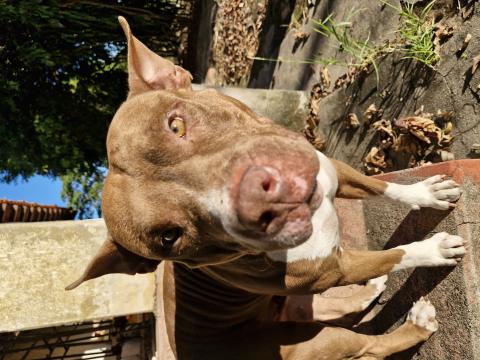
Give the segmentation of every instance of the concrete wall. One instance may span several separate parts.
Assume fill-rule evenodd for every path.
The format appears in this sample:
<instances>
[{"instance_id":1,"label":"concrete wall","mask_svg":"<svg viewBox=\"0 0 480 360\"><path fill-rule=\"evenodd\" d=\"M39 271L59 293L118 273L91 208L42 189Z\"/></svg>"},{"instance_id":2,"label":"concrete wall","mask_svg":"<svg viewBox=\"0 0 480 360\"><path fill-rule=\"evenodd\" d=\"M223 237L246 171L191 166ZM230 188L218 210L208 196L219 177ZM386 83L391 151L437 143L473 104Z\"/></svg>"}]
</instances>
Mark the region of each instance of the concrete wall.
<instances>
[{"instance_id":1,"label":"concrete wall","mask_svg":"<svg viewBox=\"0 0 480 360\"><path fill-rule=\"evenodd\" d=\"M381 250L424 239L438 232L444 231L461 236L468 240L468 253L456 268L422 268L390 274L386 289L379 302L358 327L357 331L378 334L390 331L402 323L413 302L425 295L436 306L439 329L424 345L388 358L400 360L414 359L419 360L480 360L480 160L460 160L391 173L379 177L385 180L401 183L411 183L438 174L446 174L462 185L464 192L455 209L447 212L431 209L411 210L406 206L377 198L362 202L337 199L336 204L340 217L340 221L344 223L342 242L346 248Z\"/></svg>"},{"instance_id":2,"label":"concrete wall","mask_svg":"<svg viewBox=\"0 0 480 360\"><path fill-rule=\"evenodd\" d=\"M153 311L154 295L154 274L130 276L126 275L108 275L88 282L73 291L65 291L64 287L78 278L105 238L106 230L103 219L79 221L60 221L40 223L28 223L0 224L0 332L21 330L123 315Z\"/></svg>"},{"instance_id":3,"label":"concrete wall","mask_svg":"<svg viewBox=\"0 0 480 360\"><path fill-rule=\"evenodd\" d=\"M307 108L309 101L308 95L304 91L286 90L279 90L251 89L231 87L217 87L215 89L224 94L240 100L259 114L268 117L276 122L293 130L301 131L305 125L305 121L308 115ZM193 87L195 91L207 88L203 85L195 85Z\"/></svg>"}]
</instances>

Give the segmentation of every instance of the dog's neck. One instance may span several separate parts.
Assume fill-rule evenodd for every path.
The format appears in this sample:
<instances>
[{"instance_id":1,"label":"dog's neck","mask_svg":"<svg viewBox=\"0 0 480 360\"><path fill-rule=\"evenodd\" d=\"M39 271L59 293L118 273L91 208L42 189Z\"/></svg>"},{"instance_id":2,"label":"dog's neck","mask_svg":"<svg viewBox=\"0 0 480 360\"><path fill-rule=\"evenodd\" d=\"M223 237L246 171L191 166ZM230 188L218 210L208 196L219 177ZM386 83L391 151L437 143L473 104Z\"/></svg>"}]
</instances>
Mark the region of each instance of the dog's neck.
<instances>
[{"instance_id":1,"label":"dog's neck","mask_svg":"<svg viewBox=\"0 0 480 360\"><path fill-rule=\"evenodd\" d=\"M340 252L338 248L333 250L332 255L325 259L304 260L288 263L280 261L274 261L265 254L259 255L246 255L231 262L194 269L178 263L165 262L163 297L166 322L170 343L178 348L182 342L187 344L214 341L237 334L248 325L250 330L256 325L278 319L281 309L281 305L272 294L282 295L304 293L311 293L319 289L318 281L322 281L322 286L326 289L334 285L337 278L329 276L339 271L336 259ZM325 274L319 278L318 273Z\"/></svg>"},{"instance_id":2,"label":"dog's neck","mask_svg":"<svg viewBox=\"0 0 480 360\"><path fill-rule=\"evenodd\" d=\"M243 326L250 325L258 321L273 320L275 316L275 308L271 295L262 295L254 294L222 280L221 275L227 268L229 273L224 276L239 276L239 266L209 266L204 268L192 269L180 263L165 262L163 297L167 331L175 331L169 334L170 342L177 345L181 342L196 343L211 340L216 342L220 338L242 330ZM244 259L248 262L253 259Z\"/></svg>"}]
</instances>

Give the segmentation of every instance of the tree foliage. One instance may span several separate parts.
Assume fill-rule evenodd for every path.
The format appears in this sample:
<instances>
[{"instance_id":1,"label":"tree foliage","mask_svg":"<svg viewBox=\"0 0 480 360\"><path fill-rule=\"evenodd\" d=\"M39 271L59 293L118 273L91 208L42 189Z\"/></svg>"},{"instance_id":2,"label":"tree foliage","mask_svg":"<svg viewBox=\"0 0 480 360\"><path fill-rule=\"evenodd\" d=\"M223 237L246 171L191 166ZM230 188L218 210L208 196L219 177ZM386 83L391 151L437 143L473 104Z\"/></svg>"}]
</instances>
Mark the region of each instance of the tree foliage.
<instances>
[{"instance_id":1,"label":"tree foliage","mask_svg":"<svg viewBox=\"0 0 480 360\"><path fill-rule=\"evenodd\" d=\"M105 141L107 129L116 108L125 99L127 90L124 35L117 22L117 15L123 15L128 18L138 37L147 43L155 51L167 57L176 57L180 43L178 33L188 21L186 11L173 0L142 1L110 0L105 1L87 0L33 0L11 1L0 0L0 92L0 180L9 182L19 177L25 179L35 174L62 176L65 184L64 194L75 208L95 206L92 193L85 197L91 187L98 189L90 180L101 181L102 171L97 170L106 165Z\"/></svg>"},{"instance_id":2,"label":"tree foliage","mask_svg":"<svg viewBox=\"0 0 480 360\"><path fill-rule=\"evenodd\" d=\"M95 217L95 215L101 216L101 193L105 172L103 168L97 168L96 170L90 173L83 173L74 169L61 177L63 185L62 188L62 198L75 206L76 211L79 218L90 218Z\"/></svg>"}]
</instances>

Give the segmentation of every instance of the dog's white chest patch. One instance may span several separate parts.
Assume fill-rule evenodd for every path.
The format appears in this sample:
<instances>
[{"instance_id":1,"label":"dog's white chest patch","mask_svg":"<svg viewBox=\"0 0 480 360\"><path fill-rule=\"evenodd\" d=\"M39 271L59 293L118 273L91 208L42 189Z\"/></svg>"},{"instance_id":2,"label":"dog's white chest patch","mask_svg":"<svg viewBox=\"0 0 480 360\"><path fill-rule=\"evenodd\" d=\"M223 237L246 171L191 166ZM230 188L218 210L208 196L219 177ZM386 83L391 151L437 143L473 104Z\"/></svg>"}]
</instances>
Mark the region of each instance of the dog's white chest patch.
<instances>
[{"instance_id":1,"label":"dog's white chest patch","mask_svg":"<svg viewBox=\"0 0 480 360\"><path fill-rule=\"evenodd\" d=\"M321 205L315 212L312 218L313 228L313 233L307 241L297 247L286 250L280 250L267 252L268 257L275 261L288 262L292 262L300 260L311 260L328 257L334 248L339 246L340 242L339 235L339 224L337 215L333 204L333 200L338 187L338 181L336 171L332 163L326 156L319 152L317 153L320 163L320 170L317 176L317 181L324 193L324 197Z\"/></svg>"}]
</instances>

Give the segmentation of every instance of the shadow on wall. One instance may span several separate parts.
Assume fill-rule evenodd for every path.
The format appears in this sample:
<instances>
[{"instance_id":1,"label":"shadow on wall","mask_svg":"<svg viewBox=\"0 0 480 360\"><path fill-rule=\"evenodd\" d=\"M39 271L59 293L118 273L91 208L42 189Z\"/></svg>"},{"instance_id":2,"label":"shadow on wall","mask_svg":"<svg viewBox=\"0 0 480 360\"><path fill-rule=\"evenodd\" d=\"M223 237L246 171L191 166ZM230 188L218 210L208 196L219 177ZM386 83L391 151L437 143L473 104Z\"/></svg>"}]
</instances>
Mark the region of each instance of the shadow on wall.
<instances>
[{"instance_id":1,"label":"shadow on wall","mask_svg":"<svg viewBox=\"0 0 480 360\"><path fill-rule=\"evenodd\" d=\"M281 44L288 30L288 26L295 6L296 1L292 0L274 0L269 2L267 9L267 13L263 24L259 42L258 52L256 56L265 58L274 59L278 58ZM272 61L255 60L253 64L248 87L253 88L269 88L272 80L274 70L277 63Z\"/></svg>"},{"instance_id":2,"label":"shadow on wall","mask_svg":"<svg viewBox=\"0 0 480 360\"><path fill-rule=\"evenodd\" d=\"M378 108L384 110L384 119L394 119L400 117L407 109L418 109L423 103L419 101L424 93L428 90L435 76L432 70L412 60L402 59L400 55L394 55L390 54L377 63L379 70L378 77L381 81L377 83L377 75L373 69L368 73L359 73L353 84L347 88L338 90L323 101L320 107L320 116L322 129L326 135L327 148L326 153L330 155L353 165L360 164L370 150L372 146L378 143L375 133L367 122L357 129L349 129L345 120L350 113L361 115L370 104L376 104ZM398 158L398 163L394 163L394 170L400 170L408 167ZM342 158L343 153L355 158L354 160Z\"/></svg>"}]
</instances>

